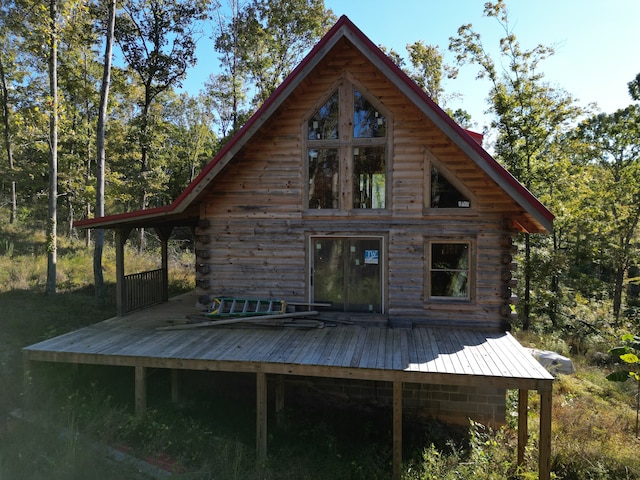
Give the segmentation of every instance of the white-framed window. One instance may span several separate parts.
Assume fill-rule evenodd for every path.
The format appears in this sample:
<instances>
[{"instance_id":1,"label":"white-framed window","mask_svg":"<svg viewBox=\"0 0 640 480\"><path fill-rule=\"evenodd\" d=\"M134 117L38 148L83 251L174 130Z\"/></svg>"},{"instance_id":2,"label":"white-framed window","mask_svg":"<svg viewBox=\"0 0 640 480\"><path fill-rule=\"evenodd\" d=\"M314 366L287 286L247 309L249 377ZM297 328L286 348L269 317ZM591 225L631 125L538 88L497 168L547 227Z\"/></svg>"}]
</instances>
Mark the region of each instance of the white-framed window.
<instances>
[{"instance_id":1,"label":"white-framed window","mask_svg":"<svg viewBox=\"0 0 640 480\"><path fill-rule=\"evenodd\" d=\"M426 277L427 298L434 300L469 300L473 299L474 275L474 266L473 243L469 240L439 239L433 239L426 242L427 254L427 273Z\"/></svg>"},{"instance_id":2,"label":"white-framed window","mask_svg":"<svg viewBox=\"0 0 640 480\"><path fill-rule=\"evenodd\" d=\"M305 146L307 187L304 201L306 210L334 210L338 211L353 210L382 210L388 208L389 174L388 146L390 117L363 88L348 78L344 78L305 121Z\"/></svg>"}]
</instances>

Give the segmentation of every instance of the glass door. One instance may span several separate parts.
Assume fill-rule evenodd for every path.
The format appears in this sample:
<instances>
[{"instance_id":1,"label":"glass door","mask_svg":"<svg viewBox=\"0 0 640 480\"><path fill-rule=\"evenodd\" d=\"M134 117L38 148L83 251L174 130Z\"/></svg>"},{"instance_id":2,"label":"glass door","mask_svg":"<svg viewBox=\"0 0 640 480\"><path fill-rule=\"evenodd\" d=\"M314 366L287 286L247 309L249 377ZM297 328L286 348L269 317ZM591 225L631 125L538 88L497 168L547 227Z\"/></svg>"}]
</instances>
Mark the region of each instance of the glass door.
<instances>
[{"instance_id":1,"label":"glass door","mask_svg":"<svg viewBox=\"0 0 640 480\"><path fill-rule=\"evenodd\" d=\"M312 301L318 303L330 303L332 311L383 313L381 272L383 259L381 247L382 243L382 238L358 237L313 237L310 242L313 252L311 269Z\"/></svg>"}]
</instances>

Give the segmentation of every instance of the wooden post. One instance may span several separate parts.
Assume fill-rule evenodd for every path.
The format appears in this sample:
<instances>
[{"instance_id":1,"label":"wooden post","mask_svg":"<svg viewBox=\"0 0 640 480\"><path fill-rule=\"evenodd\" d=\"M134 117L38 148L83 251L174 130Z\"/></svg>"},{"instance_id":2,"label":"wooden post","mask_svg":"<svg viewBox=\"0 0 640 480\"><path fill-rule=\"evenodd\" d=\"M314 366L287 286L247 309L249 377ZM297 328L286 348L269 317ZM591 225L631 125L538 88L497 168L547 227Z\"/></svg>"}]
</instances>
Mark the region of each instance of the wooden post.
<instances>
[{"instance_id":1,"label":"wooden post","mask_svg":"<svg viewBox=\"0 0 640 480\"><path fill-rule=\"evenodd\" d=\"M517 460L517 466L523 465L525 456L525 451L528 440L528 390L519 390L518 403L518 437Z\"/></svg>"},{"instance_id":2,"label":"wooden post","mask_svg":"<svg viewBox=\"0 0 640 480\"><path fill-rule=\"evenodd\" d=\"M402 421L403 407L402 388L403 384L399 381L394 381L393 384L393 474L392 476L393 480L400 480L402 473Z\"/></svg>"},{"instance_id":3,"label":"wooden post","mask_svg":"<svg viewBox=\"0 0 640 480\"><path fill-rule=\"evenodd\" d=\"M266 459L267 449L267 385L266 374L262 372L256 372L256 443L257 461L262 462Z\"/></svg>"},{"instance_id":4,"label":"wooden post","mask_svg":"<svg viewBox=\"0 0 640 480\"><path fill-rule=\"evenodd\" d=\"M168 241L171 235L173 227L169 226L167 227L160 227L156 228L156 232L161 240L161 258L162 280L162 301L164 302L168 301Z\"/></svg>"},{"instance_id":5,"label":"wooden post","mask_svg":"<svg viewBox=\"0 0 640 480\"><path fill-rule=\"evenodd\" d=\"M146 371L145 367L139 366L135 366L135 415L139 416L143 415L146 409L147 402L146 393Z\"/></svg>"},{"instance_id":6,"label":"wooden post","mask_svg":"<svg viewBox=\"0 0 640 480\"><path fill-rule=\"evenodd\" d=\"M276 377L275 390L275 404L276 420L279 425L282 421L281 416L285 403L285 396L284 379L283 375L279 375Z\"/></svg>"},{"instance_id":7,"label":"wooden post","mask_svg":"<svg viewBox=\"0 0 640 480\"><path fill-rule=\"evenodd\" d=\"M31 369L32 365L28 352L23 351L23 407L25 410L30 408L31 404L32 396L32 373Z\"/></svg>"},{"instance_id":8,"label":"wooden post","mask_svg":"<svg viewBox=\"0 0 640 480\"><path fill-rule=\"evenodd\" d=\"M178 369L170 369L171 381L171 399L172 403L177 404L179 401L179 388Z\"/></svg>"},{"instance_id":9,"label":"wooden post","mask_svg":"<svg viewBox=\"0 0 640 480\"><path fill-rule=\"evenodd\" d=\"M127 302L125 284L124 280L125 274L125 269L124 248L129 235L131 231L131 229L124 227L115 229L116 264L116 291L117 313L118 316L122 316L126 311L125 307Z\"/></svg>"},{"instance_id":10,"label":"wooden post","mask_svg":"<svg viewBox=\"0 0 640 480\"><path fill-rule=\"evenodd\" d=\"M553 383L548 381L548 387L540 391L540 427L539 450L539 480L549 480L551 476L551 448L552 426L552 405Z\"/></svg>"}]
</instances>

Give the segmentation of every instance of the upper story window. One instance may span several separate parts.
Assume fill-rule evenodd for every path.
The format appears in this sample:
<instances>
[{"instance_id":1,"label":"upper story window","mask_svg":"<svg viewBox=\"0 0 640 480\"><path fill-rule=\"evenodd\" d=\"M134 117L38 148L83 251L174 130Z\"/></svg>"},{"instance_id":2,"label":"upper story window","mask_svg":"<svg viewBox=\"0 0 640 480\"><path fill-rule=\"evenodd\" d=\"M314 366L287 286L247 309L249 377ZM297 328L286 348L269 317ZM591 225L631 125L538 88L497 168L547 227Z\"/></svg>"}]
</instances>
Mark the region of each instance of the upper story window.
<instances>
[{"instance_id":1,"label":"upper story window","mask_svg":"<svg viewBox=\"0 0 640 480\"><path fill-rule=\"evenodd\" d=\"M432 154L429 150L425 150L424 165L424 176L425 192L423 208L424 215L453 215L457 214L472 215L476 214L477 203L475 195L465 186L463 182L456 177L455 173L451 171Z\"/></svg>"},{"instance_id":2,"label":"upper story window","mask_svg":"<svg viewBox=\"0 0 640 480\"><path fill-rule=\"evenodd\" d=\"M430 204L431 208L470 208L471 203L467 196L460 192L436 167L431 166L431 200Z\"/></svg>"},{"instance_id":3,"label":"upper story window","mask_svg":"<svg viewBox=\"0 0 640 480\"><path fill-rule=\"evenodd\" d=\"M387 116L360 90L346 79L313 114L307 121L306 129L307 133L306 138L308 185L306 198L307 208L343 210L358 209L387 209L388 172L387 147L388 131Z\"/></svg>"}]
</instances>

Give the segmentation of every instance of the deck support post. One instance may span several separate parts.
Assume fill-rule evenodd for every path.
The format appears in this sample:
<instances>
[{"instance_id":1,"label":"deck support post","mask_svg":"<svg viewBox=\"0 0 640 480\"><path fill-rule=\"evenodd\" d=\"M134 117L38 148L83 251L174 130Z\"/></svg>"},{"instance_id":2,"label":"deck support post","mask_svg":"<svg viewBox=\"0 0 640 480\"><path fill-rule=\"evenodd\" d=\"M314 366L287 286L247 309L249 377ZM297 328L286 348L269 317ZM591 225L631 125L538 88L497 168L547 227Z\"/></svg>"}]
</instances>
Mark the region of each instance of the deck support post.
<instances>
[{"instance_id":1,"label":"deck support post","mask_svg":"<svg viewBox=\"0 0 640 480\"><path fill-rule=\"evenodd\" d=\"M125 284L124 280L125 274L124 258L125 244L131 231L128 227L124 227L115 229L116 266L116 292L117 314L118 316L122 316L125 311L126 300Z\"/></svg>"},{"instance_id":2,"label":"deck support post","mask_svg":"<svg viewBox=\"0 0 640 480\"><path fill-rule=\"evenodd\" d=\"M156 231L161 241L161 259L162 281L162 301L164 302L168 301L168 241L172 233L173 227L170 226L166 227L156 227Z\"/></svg>"},{"instance_id":3,"label":"deck support post","mask_svg":"<svg viewBox=\"0 0 640 480\"><path fill-rule=\"evenodd\" d=\"M179 387L178 370L174 368L170 370L171 382L171 399L172 403L177 404L179 401Z\"/></svg>"},{"instance_id":4,"label":"deck support post","mask_svg":"<svg viewBox=\"0 0 640 480\"><path fill-rule=\"evenodd\" d=\"M28 352L23 351L23 408L27 409L31 406L32 394L32 363Z\"/></svg>"},{"instance_id":5,"label":"deck support post","mask_svg":"<svg viewBox=\"0 0 640 480\"><path fill-rule=\"evenodd\" d=\"M282 420L282 412L284 408L285 404L285 399L284 376L279 374L276 378L275 387L275 404L276 420L279 425Z\"/></svg>"},{"instance_id":6,"label":"deck support post","mask_svg":"<svg viewBox=\"0 0 640 480\"><path fill-rule=\"evenodd\" d=\"M524 390L520 389L518 397L518 435L517 458L517 465L520 466L524 464L526 446L528 442L528 390Z\"/></svg>"},{"instance_id":7,"label":"deck support post","mask_svg":"<svg viewBox=\"0 0 640 480\"><path fill-rule=\"evenodd\" d=\"M552 407L553 385L550 381L547 387L540 391L540 427L539 450L539 480L549 480L551 476L551 458L552 416Z\"/></svg>"},{"instance_id":8,"label":"deck support post","mask_svg":"<svg viewBox=\"0 0 640 480\"><path fill-rule=\"evenodd\" d=\"M141 366L135 366L135 415L139 417L143 415L145 412L147 404L146 379L146 368Z\"/></svg>"},{"instance_id":9,"label":"deck support post","mask_svg":"<svg viewBox=\"0 0 640 480\"><path fill-rule=\"evenodd\" d=\"M400 480L402 473L402 430L403 400L402 393L403 383L400 381L394 381L393 384L393 472L392 476L393 480Z\"/></svg>"},{"instance_id":10,"label":"deck support post","mask_svg":"<svg viewBox=\"0 0 640 480\"><path fill-rule=\"evenodd\" d=\"M267 385L266 374L262 372L256 372L256 445L257 461L262 462L266 459L267 449Z\"/></svg>"}]
</instances>

